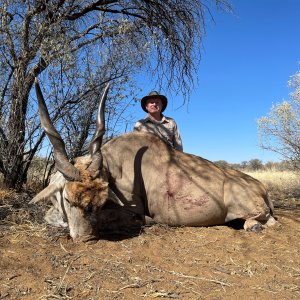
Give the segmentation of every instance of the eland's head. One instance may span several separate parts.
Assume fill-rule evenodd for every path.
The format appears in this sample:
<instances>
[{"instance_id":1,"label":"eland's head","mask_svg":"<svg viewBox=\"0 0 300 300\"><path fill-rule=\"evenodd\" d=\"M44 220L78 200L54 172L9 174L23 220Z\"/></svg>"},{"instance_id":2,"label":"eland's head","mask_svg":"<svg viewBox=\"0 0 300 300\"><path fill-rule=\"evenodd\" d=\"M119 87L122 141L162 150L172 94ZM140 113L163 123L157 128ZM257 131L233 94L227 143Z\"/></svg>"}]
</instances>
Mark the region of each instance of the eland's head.
<instances>
[{"instance_id":1,"label":"eland's head","mask_svg":"<svg viewBox=\"0 0 300 300\"><path fill-rule=\"evenodd\" d=\"M103 206L109 199L122 206L120 201L109 188L103 167L103 160L101 152L101 147L105 129L104 108L109 86L107 83L102 95L97 113L96 124L96 131L90 143L90 156L75 158L75 165L68 160L64 142L60 135L55 128L51 120L37 78L35 84L41 123L54 149L54 155L56 166L61 175L57 176L54 180L50 182L49 186L39 193L36 197L31 200L31 203L35 203L41 200L51 198L52 195L56 194L56 199L60 199L57 207L68 223L71 237L75 240L91 241L98 237L97 215Z\"/></svg>"}]
</instances>

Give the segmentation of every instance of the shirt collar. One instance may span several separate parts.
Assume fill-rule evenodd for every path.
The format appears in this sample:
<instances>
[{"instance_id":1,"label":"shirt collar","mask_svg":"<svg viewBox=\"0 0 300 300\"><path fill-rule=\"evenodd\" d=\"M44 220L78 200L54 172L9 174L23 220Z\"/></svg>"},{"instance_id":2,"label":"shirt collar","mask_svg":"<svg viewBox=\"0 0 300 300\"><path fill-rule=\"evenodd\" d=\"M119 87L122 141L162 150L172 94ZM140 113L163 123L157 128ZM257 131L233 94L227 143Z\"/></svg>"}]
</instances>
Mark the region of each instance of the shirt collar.
<instances>
[{"instance_id":1,"label":"shirt collar","mask_svg":"<svg viewBox=\"0 0 300 300\"><path fill-rule=\"evenodd\" d=\"M162 116L162 120L160 121L156 121L152 120L149 116L146 116L144 119L144 123L149 122L162 124L163 123L168 123L169 121L163 114Z\"/></svg>"}]
</instances>

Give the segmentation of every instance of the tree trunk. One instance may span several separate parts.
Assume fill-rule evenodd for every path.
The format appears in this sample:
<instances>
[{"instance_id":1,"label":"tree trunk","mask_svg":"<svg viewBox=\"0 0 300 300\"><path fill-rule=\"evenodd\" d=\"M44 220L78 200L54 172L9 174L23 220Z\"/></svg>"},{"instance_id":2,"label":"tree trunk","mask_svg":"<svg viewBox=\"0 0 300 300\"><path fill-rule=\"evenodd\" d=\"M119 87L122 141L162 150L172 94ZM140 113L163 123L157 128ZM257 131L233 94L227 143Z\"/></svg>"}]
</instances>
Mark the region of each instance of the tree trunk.
<instances>
[{"instance_id":1,"label":"tree trunk","mask_svg":"<svg viewBox=\"0 0 300 300\"><path fill-rule=\"evenodd\" d=\"M11 105L7 131L7 142L6 149L4 149L4 155L6 156L1 158L3 162L4 172L4 183L5 187L20 190L26 181L27 176L27 172L24 166L25 132L25 123L30 89L33 83L33 79L28 75L26 79L25 73L26 67L22 66L15 69L14 78L11 94Z\"/></svg>"},{"instance_id":2,"label":"tree trunk","mask_svg":"<svg viewBox=\"0 0 300 300\"><path fill-rule=\"evenodd\" d=\"M9 189L13 189L17 191L21 191L23 187L23 186L26 182L27 178L27 173L26 175L23 171L19 172L19 168L17 164L16 167L11 170L10 171L10 172L4 175L4 179L3 183L4 187L8 188Z\"/></svg>"}]
</instances>

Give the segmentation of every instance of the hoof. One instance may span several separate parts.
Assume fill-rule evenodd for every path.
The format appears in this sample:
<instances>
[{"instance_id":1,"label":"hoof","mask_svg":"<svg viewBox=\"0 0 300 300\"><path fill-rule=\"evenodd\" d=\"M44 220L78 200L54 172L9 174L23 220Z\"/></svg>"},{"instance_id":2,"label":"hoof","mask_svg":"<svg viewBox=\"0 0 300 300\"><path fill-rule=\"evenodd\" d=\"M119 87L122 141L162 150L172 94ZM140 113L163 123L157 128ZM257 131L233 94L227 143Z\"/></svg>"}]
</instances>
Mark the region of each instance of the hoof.
<instances>
[{"instance_id":1,"label":"hoof","mask_svg":"<svg viewBox=\"0 0 300 300\"><path fill-rule=\"evenodd\" d=\"M263 229L262 225L258 223L256 224L249 229L248 230L253 232L258 233L262 231Z\"/></svg>"},{"instance_id":2,"label":"hoof","mask_svg":"<svg viewBox=\"0 0 300 300\"><path fill-rule=\"evenodd\" d=\"M246 220L244 224L244 228L246 231L250 231L258 233L262 231L263 227L262 224L255 220L247 219L249 220Z\"/></svg>"},{"instance_id":3,"label":"hoof","mask_svg":"<svg viewBox=\"0 0 300 300\"><path fill-rule=\"evenodd\" d=\"M277 222L273 216L270 216L270 217L267 222L266 221L265 227L269 227L274 226L279 224L278 221Z\"/></svg>"}]
</instances>

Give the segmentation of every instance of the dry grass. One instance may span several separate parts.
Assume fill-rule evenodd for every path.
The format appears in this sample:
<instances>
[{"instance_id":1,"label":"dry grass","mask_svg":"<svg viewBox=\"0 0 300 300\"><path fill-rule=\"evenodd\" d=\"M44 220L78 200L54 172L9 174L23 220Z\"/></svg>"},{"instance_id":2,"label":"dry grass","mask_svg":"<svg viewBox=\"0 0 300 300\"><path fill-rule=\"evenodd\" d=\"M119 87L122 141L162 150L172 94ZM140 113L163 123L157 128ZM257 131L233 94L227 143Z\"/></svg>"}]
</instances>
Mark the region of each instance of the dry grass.
<instances>
[{"instance_id":1,"label":"dry grass","mask_svg":"<svg viewBox=\"0 0 300 300\"><path fill-rule=\"evenodd\" d=\"M300 209L300 174L292 171L266 170L260 170L258 171L250 171L246 173L262 182L266 187L269 193L270 197L274 203L275 208L281 208L289 210Z\"/></svg>"},{"instance_id":2,"label":"dry grass","mask_svg":"<svg viewBox=\"0 0 300 300\"><path fill-rule=\"evenodd\" d=\"M258 171L246 172L251 176L257 179L263 183L269 191L271 193L275 193L280 195L286 198L296 197L300 197L300 174L292 171L265 170L260 170Z\"/></svg>"},{"instance_id":3,"label":"dry grass","mask_svg":"<svg viewBox=\"0 0 300 300\"><path fill-rule=\"evenodd\" d=\"M0 189L0 224L2 231L7 230L13 235L17 238L21 234L25 234L29 236L44 237L43 238L60 236L62 232L65 234L65 230L59 230L55 228L48 228L43 219L45 212L48 208L47 204L38 205L28 205L29 201L32 199L33 195L30 193L16 193L15 191L7 189ZM1 238L1 231L0 236Z\"/></svg>"}]
</instances>

